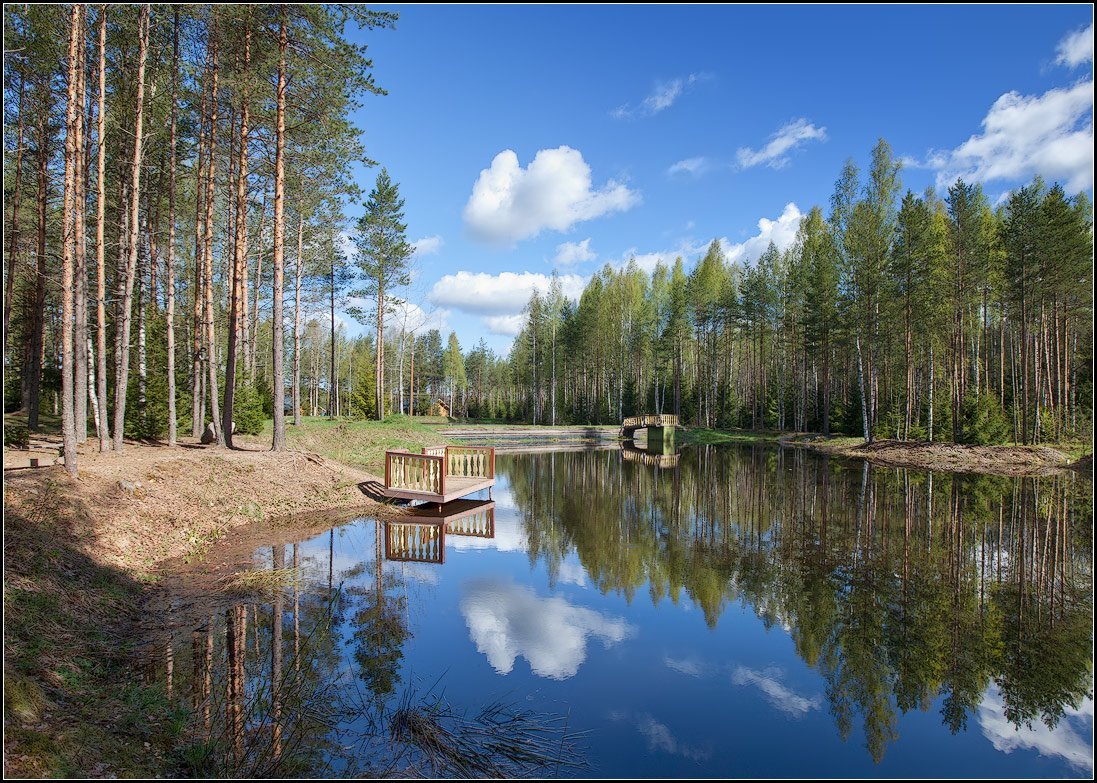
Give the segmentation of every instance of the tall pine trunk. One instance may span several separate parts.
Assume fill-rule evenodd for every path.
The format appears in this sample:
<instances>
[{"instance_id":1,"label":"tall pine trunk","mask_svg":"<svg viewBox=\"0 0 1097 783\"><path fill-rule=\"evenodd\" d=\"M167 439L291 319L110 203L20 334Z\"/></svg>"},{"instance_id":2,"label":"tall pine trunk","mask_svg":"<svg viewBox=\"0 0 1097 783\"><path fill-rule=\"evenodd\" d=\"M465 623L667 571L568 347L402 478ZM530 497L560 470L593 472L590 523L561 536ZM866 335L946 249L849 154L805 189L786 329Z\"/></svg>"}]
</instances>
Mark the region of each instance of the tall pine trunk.
<instances>
[{"instance_id":1,"label":"tall pine trunk","mask_svg":"<svg viewBox=\"0 0 1097 783\"><path fill-rule=\"evenodd\" d=\"M108 419L107 380L107 334L105 304L106 293L105 248L104 232L105 228L105 132L106 112L105 97L106 75L106 6L102 5L99 12L98 41L99 48L97 97L98 105L97 115L96 224L97 302L97 369L96 378L100 447L100 452L108 452L110 445L110 431Z\"/></svg>"},{"instance_id":2,"label":"tall pine trunk","mask_svg":"<svg viewBox=\"0 0 1097 783\"><path fill-rule=\"evenodd\" d=\"M173 17L173 46L171 108L169 140L170 153L169 172L169 198L168 237L166 253L165 285L166 293L166 341L168 429L168 446L175 446L177 441L177 423L175 370L175 335L174 330L175 284L174 254L175 246L177 138L177 87L179 64L179 12L175 9Z\"/></svg>"},{"instance_id":3,"label":"tall pine trunk","mask_svg":"<svg viewBox=\"0 0 1097 783\"><path fill-rule=\"evenodd\" d=\"M66 130L62 225L62 318L61 341L62 368L61 383L62 405L62 430L65 470L74 478L77 474L77 462L74 399L74 377L73 325L74 315L73 284L77 218L75 205L77 194L76 180L79 161L77 105L78 95L80 29L82 25L82 6L74 3L71 8L68 64Z\"/></svg>"},{"instance_id":4,"label":"tall pine trunk","mask_svg":"<svg viewBox=\"0 0 1097 783\"><path fill-rule=\"evenodd\" d=\"M280 12L278 74L276 92L276 146L275 169L274 224L274 279L272 323L273 385L274 407L272 451L283 451L285 447L283 340L283 321L282 290L284 282L284 212L286 52L288 46L287 7L283 5Z\"/></svg>"},{"instance_id":5,"label":"tall pine trunk","mask_svg":"<svg viewBox=\"0 0 1097 783\"><path fill-rule=\"evenodd\" d=\"M125 273L124 291L118 337L120 362L120 371L116 377L114 425L114 449L120 453L123 449L123 440L129 361L132 296L137 261L140 181L142 146L144 79L148 45L149 5L141 5L139 20L139 47L135 112L135 126L134 147L131 168L131 187L128 231L129 235L128 258Z\"/></svg>"}]
</instances>

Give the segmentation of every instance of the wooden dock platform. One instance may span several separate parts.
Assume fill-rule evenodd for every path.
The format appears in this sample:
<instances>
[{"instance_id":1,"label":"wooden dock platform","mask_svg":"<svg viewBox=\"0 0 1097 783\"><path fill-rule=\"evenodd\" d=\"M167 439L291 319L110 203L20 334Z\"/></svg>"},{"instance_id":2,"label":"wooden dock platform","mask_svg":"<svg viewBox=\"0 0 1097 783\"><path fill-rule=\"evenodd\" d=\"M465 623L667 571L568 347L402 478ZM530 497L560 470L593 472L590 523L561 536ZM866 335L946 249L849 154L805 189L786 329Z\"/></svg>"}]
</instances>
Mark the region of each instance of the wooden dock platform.
<instances>
[{"instance_id":1,"label":"wooden dock platform","mask_svg":"<svg viewBox=\"0 0 1097 783\"><path fill-rule=\"evenodd\" d=\"M495 483L495 451L493 447L466 446L424 447L422 454L414 454L406 450L386 451L385 495L392 498L445 504L485 489L491 490Z\"/></svg>"}]
</instances>

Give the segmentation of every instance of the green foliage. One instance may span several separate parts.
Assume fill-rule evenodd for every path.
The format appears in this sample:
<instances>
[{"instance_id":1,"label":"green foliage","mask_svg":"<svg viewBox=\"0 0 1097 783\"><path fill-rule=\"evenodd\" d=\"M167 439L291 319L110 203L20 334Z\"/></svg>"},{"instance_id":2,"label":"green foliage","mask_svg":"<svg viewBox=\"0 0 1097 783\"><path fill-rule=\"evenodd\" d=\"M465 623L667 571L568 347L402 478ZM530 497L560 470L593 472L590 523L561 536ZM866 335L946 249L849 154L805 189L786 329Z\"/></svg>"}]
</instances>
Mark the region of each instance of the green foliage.
<instances>
[{"instance_id":1,"label":"green foliage","mask_svg":"<svg viewBox=\"0 0 1097 783\"><path fill-rule=\"evenodd\" d=\"M29 432L27 427L5 422L4 427L4 447L28 448L29 444Z\"/></svg>"},{"instance_id":2,"label":"green foliage","mask_svg":"<svg viewBox=\"0 0 1097 783\"><path fill-rule=\"evenodd\" d=\"M961 442L970 445L993 445L1006 443L1012 437L1012 428L996 397L992 395L972 391L963 400L962 413L963 418Z\"/></svg>"},{"instance_id":3,"label":"green foliage","mask_svg":"<svg viewBox=\"0 0 1097 783\"><path fill-rule=\"evenodd\" d=\"M234 394L233 419L237 433L257 435L261 432L266 415L264 409L264 398L257 387L245 382L237 384Z\"/></svg>"},{"instance_id":4,"label":"green foliage","mask_svg":"<svg viewBox=\"0 0 1097 783\"><path fill-rule=\"evenodd\" d=\"M351 418L360 419L373 419L376 415L376 380L372 371L359 373L351 396L348 414Z\"/></svg>"}]
</instances>

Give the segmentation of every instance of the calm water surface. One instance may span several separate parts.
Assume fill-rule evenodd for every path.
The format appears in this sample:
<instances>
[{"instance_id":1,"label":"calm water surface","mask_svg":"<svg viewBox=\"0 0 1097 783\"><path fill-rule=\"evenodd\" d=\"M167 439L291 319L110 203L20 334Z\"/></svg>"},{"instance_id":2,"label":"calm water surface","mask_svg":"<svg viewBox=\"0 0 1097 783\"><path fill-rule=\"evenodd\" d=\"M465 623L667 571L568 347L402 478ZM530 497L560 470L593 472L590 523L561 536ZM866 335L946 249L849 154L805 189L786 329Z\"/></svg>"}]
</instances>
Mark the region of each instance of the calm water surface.
<instances>
[{"instance_id":1,"label":"calm water surface","mask_svg":"<svg viewBox=\"0 0 1097 783\"><path fill-rule=\"evenodd\" d=\"M261 592L224 597L201 623L181 633L153 657L150 670L193 717L196 739L187 752L195 770L213 769L211 759L236 760L238 770L346 774L428 767L421 756L390 743L394 711L414 703L470 720L491 703L539 720L574 737L574 752L588 767L541 769L542 774L660 777L980 776L1091 777L1093 770L1092 623L1092 490L1084 476L1007 479L883 469L774 447L687 448L678 459L638 460L621 450L499 456L494 501L460 507L457 518L358 519L309 539L259 548L255 568L276 572Z\"/></svg>"}]
</instances>

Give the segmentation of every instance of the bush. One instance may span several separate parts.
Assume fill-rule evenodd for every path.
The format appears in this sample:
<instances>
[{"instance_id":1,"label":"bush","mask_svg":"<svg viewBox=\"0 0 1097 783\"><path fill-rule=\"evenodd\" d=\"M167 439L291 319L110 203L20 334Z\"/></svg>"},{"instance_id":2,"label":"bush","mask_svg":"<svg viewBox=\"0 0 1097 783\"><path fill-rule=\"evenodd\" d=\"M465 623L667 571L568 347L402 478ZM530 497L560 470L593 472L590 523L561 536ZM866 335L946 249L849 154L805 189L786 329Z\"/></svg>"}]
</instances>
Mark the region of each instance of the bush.
<instances>
[{"instance_id":1,"label":"bush","mask_svg":"<svg viewBox=\"0 0 1097 783\"><path fill-rule=\"evenodd\" d=\"M961 411L962 419L961 442L970 445L988 445L1001 444L1008 441L1012 432L1011 426L995 396L971 391L964 399Z\"/></svg>"},{"instance_id":2,"label":"bush","mask_svg":"<svg viewBox=\"0 0 1097 783\"><path fill-rule=\"evenodd\" d=\"M257 435L261 432L265 417L263 399L258 390L251 383L239 383L234 391L233 408L233 420L237 433Z\"/></svg>"},{"instance_id":3,"label":"bush","mask_svg":"<svg viewBox=\"0 0 1097 783\"><path fill-rule=\"evenodd\" d=\"M4 447L29 448L29 432L27 428L19 425L4 424Z\"/></svg>"}]
</instances>

